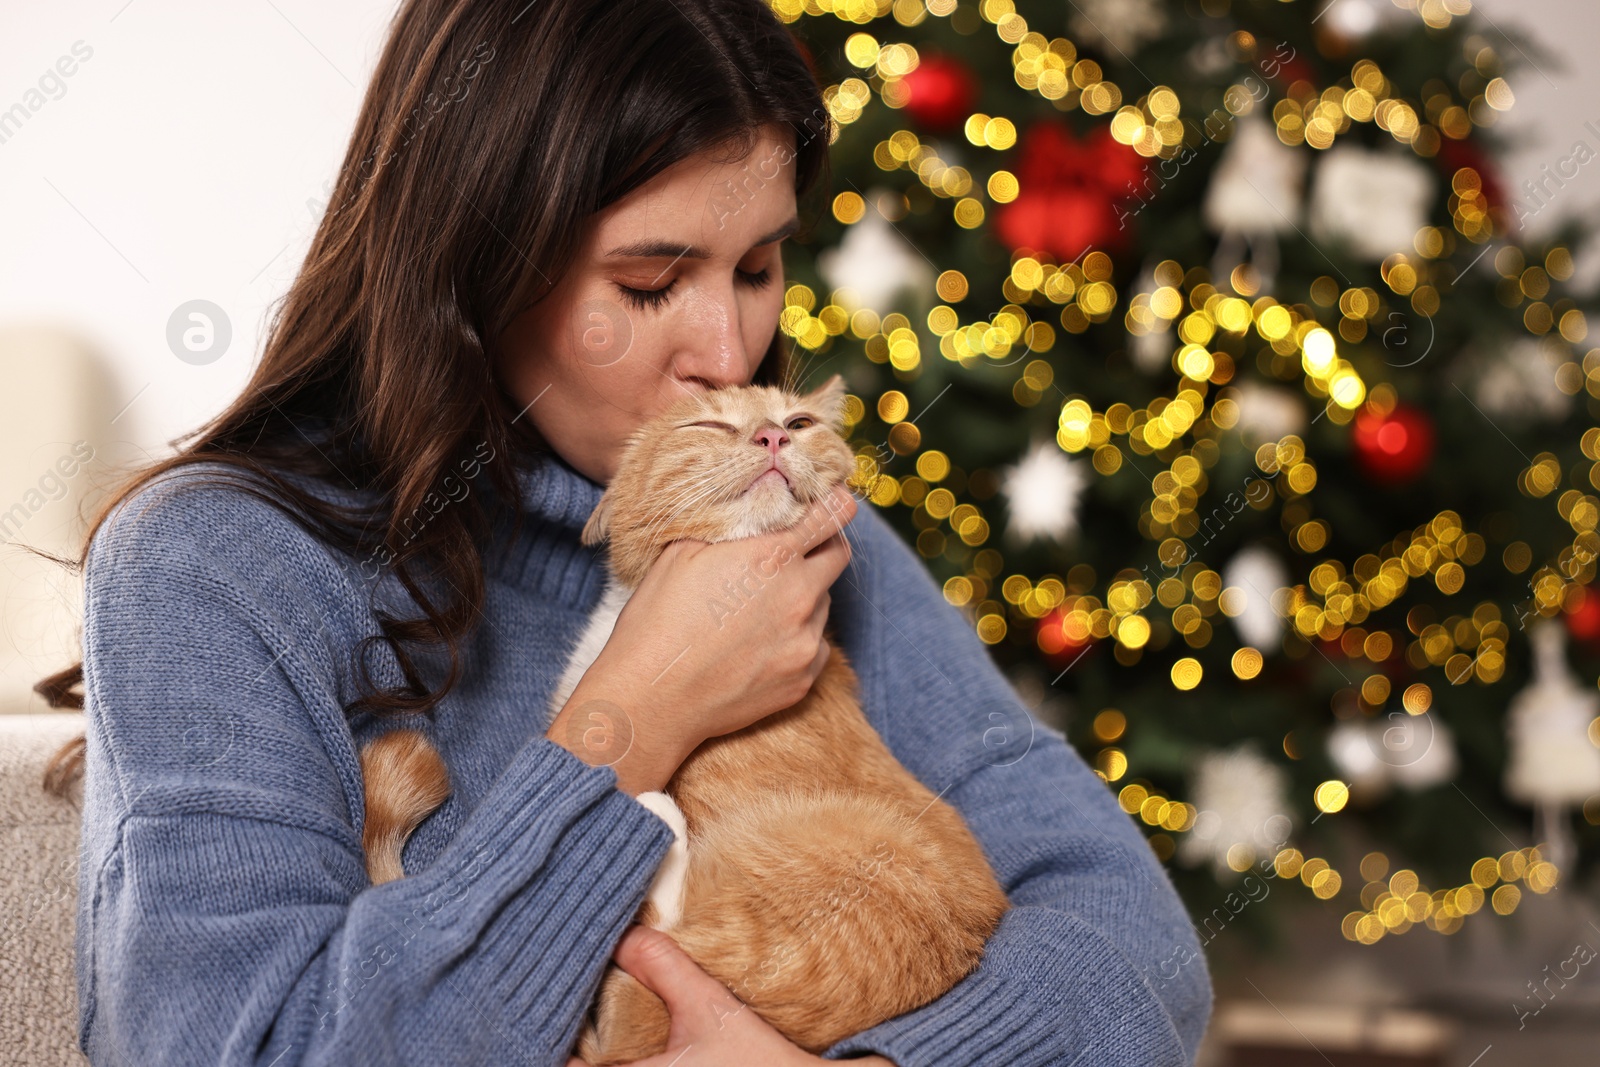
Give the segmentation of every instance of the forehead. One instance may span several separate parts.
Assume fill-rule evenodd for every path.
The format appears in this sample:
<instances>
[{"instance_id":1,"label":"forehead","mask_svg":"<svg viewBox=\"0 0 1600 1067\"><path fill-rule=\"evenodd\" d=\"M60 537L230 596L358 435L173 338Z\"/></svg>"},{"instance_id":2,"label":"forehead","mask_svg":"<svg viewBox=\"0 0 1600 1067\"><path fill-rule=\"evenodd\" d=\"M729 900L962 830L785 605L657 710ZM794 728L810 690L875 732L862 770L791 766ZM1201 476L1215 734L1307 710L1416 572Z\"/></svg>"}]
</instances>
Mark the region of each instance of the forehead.
<instances>
[{"instance_id":1,"label":"forehead","mask_svg":"<svg viewBox=\"0 0 1600 1067\"><path fill-rule=\"evenodd\" d=\"M773 127L762 127L747 146L737 143L681 160L599 214L593 238L594 253L603 257L607 250L647 239L700 247L716 255L742 256L759 237L769 234L795 214L793 135Z\"/></svg>"}]
</instances>

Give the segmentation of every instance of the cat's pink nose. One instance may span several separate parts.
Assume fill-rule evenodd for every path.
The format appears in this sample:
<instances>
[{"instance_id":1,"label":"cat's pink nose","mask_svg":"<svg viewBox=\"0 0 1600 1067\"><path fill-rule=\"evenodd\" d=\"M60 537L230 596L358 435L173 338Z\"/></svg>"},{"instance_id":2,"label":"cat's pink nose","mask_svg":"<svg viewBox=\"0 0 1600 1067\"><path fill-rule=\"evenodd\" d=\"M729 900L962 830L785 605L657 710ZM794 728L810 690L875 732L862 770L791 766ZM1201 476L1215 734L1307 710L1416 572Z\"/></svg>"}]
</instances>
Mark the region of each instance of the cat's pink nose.
<instances>
[{"instance_id":1,"label":"cat's pink nose","mask_svg":"<svg viewBox=\"0 0 1600 1067\"><path fill-rule=\"evenodd\" d=\"M759 431L754 435L753 442L768 448L775 456L781 447L789 442L790 438L780 427L772 426Z\"/></svg>"}]
</instances>

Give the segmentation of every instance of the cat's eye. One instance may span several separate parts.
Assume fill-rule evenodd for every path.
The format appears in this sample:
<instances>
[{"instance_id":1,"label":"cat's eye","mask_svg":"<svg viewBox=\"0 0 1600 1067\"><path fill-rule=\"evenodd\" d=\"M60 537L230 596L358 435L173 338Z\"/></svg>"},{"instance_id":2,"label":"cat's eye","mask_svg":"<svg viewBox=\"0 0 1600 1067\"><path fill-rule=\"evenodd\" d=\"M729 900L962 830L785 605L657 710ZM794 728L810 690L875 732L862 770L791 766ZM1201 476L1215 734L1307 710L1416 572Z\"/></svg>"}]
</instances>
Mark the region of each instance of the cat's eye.
<instances>
[{"instance_id":1,"label":"cat's eye","mask_svg":"<svg viewBox=\"0 0 1600 1067\"><path fill-rule=\"evenodd\" d=\"M713 428L730 432L735 432L735 427L727 423L711 420L705 420L683 425L680 428L702 427Z\"/></svg>"},{"instance_id":2,"label":"cat's eye","mask_svg":"<svg viewBox=\"0 0 1600 1067\"><path fill-rule=\"evenodd\" d=\"M815 424L815 420L809 416L798 416L788 422L787 428L791 430L797 430L809 428Z\"/></svg>"}]
</instances>

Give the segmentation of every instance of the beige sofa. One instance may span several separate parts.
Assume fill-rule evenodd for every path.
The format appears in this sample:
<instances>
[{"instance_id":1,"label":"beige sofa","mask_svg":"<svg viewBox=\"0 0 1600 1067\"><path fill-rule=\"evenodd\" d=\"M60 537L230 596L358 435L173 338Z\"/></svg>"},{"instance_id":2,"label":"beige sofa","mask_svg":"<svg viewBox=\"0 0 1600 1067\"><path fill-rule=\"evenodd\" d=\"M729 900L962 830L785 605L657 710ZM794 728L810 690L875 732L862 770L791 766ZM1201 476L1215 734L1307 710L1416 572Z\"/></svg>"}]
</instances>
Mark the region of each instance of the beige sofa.
<instances>
[{"instance_id":1,"label":"beige sofa","mask_svg":"<svg viewBox=\"0 0 1600 1067\"><path fill-rule=\"evenodd\" d=\"M34 319L0 324L0 513L0 1064L36 1067L88 1063L78 1050L74 944L78 870L81 784L64 800L42 792L39 781L48 758L85 728L81 712L53 710L32 688L41 678L71 665L81 653L81 578L28 552L21 545L75 559L86 519L135 448L125 443L140 412L120 417L127 401L115 399L124 388L91 344L68 323Z\"/></svg>"},{"instance_id":2,"label":"beige sofa","mask_svg":"<svg viewBox=\"0 0 1600 1067\"><path fill-rule=\"evenodd\" d=\"M0 857L0 990L0 1063L22 1067L82 1067L88 1062L78 1049L74 945L81 811L81 783L75 783L66 800L41 791L40 782L45 763L60 746L83 731L82 713L0 715Z\"/></svg>"}]
</instances>

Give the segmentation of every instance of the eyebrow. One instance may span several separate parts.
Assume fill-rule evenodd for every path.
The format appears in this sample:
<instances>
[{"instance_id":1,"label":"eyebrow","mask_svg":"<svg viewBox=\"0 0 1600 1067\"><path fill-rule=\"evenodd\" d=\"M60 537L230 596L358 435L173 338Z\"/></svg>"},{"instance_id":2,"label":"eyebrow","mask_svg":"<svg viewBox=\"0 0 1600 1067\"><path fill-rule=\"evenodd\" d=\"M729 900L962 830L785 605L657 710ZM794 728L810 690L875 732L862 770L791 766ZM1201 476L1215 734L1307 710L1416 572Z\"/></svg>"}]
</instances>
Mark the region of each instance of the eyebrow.
<instances>
[{"instance_id":1,"label":"eyebrow","mask_svg":"<svg viewBox=\"0 0 1600 1067\"><path fill-rule=\"evenodd\" d=\"M664 239L648 239L612 249L605 254L609 258L657 258L661 257L684 258L703 260L711 258L711 253L701 246L685 245ZM789 236L799 230L798 216L791 218L775 230L758 238L751 247L757 247L774 242Z\"/></svg>"}]
</instances>

